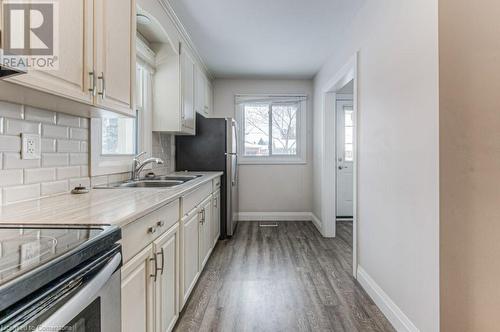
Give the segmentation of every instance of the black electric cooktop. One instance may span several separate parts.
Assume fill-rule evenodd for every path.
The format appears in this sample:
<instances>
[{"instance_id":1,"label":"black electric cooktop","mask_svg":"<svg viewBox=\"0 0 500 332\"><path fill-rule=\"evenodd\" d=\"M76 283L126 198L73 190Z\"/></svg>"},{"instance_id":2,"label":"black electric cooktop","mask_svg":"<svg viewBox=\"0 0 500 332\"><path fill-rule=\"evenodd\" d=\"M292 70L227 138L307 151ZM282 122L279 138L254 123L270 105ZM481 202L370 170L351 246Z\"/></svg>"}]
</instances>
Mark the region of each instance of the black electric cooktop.
<instances>
[{"instance_id":1,"label":"black electric cooktop","mask_svg":"<svg viewBox=\"0 0 500 332\"><path fill-rule=\"evenodd\" d=\"M9 306L59 277L63 274L96 255L112 247L121 237L120 229L116 227L69 227L39 226L10 226L6 227L0 226L0 312Z\"/></svg>"}]
</instances>

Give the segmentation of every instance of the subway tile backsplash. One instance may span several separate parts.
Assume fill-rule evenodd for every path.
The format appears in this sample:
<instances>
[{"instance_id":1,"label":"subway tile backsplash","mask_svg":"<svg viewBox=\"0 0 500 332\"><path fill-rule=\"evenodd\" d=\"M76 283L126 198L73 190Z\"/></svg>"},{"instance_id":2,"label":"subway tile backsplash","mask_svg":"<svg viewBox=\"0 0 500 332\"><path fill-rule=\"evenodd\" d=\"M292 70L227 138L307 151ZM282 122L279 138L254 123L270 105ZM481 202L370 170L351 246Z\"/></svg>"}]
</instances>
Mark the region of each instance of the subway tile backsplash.
<instances>
[{"instance_id":1,"label":"subway tile backsplash","mask_svg":"<svg viewBox=\"0 0 500 332\"><path fill-rule=\"evenodd\" d=\"M68 192L77 184L90 184L88 168L89 161L88 144L89 128L87 119L32 107L4 102L0 102L0 204L3 205L25 200L54 195ZM41 134L41 160L21 160L21 133L36 133Z\"/></svg>"},{"instance_id":2,"label":"subway tile backsplash","mask_svg":"<svg viewBox=\"0 0 500 332\"><path fill-rule=\"evenodd\" d=\"M126 180L130 178L130 173L113 174L89 178L89 145L90 123L89 119L74 116L17 104L0 101L0 206L26 200L66 193L75 187L82 185L87 187ZM164 165L154 165L153 170L156 174L164 175L175 171L175 136L163 133L152 133L152 156L161 158L165 161ZM34 133L41 134L41 160L21 160L21 133Z\"/></svg>"}]
</instances>

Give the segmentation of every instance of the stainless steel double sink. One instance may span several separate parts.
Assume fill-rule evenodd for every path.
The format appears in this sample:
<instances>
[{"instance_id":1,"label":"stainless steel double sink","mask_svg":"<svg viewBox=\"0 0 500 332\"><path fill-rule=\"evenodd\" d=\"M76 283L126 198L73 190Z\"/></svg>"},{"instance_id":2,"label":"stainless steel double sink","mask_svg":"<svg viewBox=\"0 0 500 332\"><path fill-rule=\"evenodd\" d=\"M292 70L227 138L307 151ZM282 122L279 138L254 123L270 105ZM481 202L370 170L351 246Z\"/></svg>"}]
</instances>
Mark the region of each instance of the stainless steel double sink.
<instances>
[{"instance_id":1,"label":"stainless steel double sink","mask_svg":"<svg viewBox=\"0 0 500 332\"><path fill-rule=\"evenodd\" d=\"M100 186L96 186L95 189L116 189L139 188L169 188L178 186L202 176L203 175L180 175L178 176L173 175L169 176L157 176L148 178L144 178L139 180L132 180L124 182L113 183L106 185Z\"/></svg>"}]
</instances>

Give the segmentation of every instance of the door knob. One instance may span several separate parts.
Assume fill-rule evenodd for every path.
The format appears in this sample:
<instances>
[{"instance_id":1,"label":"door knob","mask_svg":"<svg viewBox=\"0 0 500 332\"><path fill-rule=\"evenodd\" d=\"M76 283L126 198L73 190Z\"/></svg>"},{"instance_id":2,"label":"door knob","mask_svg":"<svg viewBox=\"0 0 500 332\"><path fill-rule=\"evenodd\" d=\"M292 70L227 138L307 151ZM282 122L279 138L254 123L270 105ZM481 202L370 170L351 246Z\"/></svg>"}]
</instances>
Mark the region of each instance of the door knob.
<instances>
[{"instance_id":1,"label":"door knob","mask_svg":"<svg viewBox=\"0 0 500 332\"><path fill-rule=\"evenodd\" d=\"M338 169L341 170L344 168L342 166L338 166Z\"/></svg>"}]
</instances>

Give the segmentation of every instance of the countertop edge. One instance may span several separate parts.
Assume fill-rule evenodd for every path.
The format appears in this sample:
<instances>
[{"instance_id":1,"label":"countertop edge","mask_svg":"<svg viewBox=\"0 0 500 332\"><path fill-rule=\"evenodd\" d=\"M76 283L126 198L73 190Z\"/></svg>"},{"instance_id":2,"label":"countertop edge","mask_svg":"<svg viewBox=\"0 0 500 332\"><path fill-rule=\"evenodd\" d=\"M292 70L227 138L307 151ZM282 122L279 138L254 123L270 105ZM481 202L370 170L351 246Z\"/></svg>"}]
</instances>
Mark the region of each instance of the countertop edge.
<instances>
[{"instance_id":1,"label":"countertop edge","mask_svg":"<svg viewBox=\"0 0 500 332\"><path fill-rule=\"evenodd\" d=\"M221 173L205 175L197 180L196 185L194 185L187 187L175 194L171 197L165 199L160 202L156 203L150 207L146 209L142 209L138 212L134 214L122 219L122 221L118 221L112 225L122 228L147 215L178 199L191 191L195 190L202 185L214 179L223 175L223 172L219 172ZM108 189L111 190L118 190L116 189Z\"/></svg>"},{"instance_id":2,"label":"countertop edge","mask_svg":"<svg viewBox=\"0 0 500 332\"><path fill-rule=\"evenodd\" d=\"M114 192L125 190L131 190L145 192L151 192L151 198L156 194L161 195L165 195L166 197L155 200L149 205L137 209L121 217L118 217L108 222L95 220L95 217L87 222L78 221L74 222L66 222L59 220L60 222L43 221L49 217L40 212L42 216L38 219L26 220L22 220L22 216L16 217L16 212L9 211L5 216L0 213L0 227L19 226L33 227L38 226L72 227L91 226L116 226L122 228L147 215L178 199L188 193L224 174L223 172L189 172L189 174L202 174L203 176L188 182L172 190L172 188L166 189L134 189L130 188L126 189L92 189L92 191L98 191L105 194L107 191L110 195ZM23 203L39 204L43 200L50 200L51 196L46 198L42 198L28 202L15 203L9 206L1 207L15 210L16 208L23 209ZM82 206L82 209L90 209L94 208L96 204L90 204ZM184 172L177 172L176 175L188 174ZM57 196L59 197L72 194L65 194ZM38 212L35 208L31 213ZM169 191L172 191L171 195L167 195ZM105 211L100 214L105 215ZM58 215L53 218L57 219ZM19 203L19 207L15 206Z\"/></svg>"}]
</instances>

